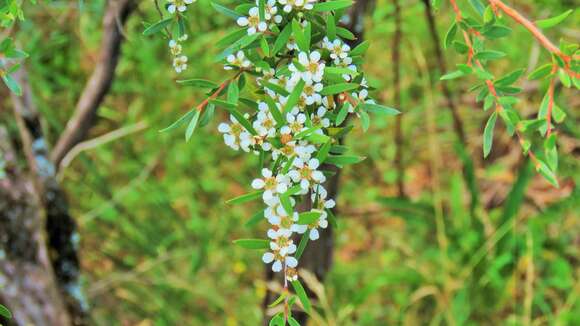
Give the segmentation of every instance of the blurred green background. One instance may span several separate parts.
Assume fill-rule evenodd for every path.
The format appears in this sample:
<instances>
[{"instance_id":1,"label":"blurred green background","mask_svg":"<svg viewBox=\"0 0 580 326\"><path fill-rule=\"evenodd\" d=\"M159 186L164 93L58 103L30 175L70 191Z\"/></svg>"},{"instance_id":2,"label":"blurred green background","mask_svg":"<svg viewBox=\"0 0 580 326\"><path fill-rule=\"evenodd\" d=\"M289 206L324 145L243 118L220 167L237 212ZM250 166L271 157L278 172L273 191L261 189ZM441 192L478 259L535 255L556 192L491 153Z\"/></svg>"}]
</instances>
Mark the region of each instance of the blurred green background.
<instances>
[{"instance_id":1,"label":"blurred green background","mask_svg":"<svg viewBox=\"0 0 580 326\"><path fill-rule=\"evenodd\" d=\"M497 130L492 155L483 162L481 146L486 113L474 101L466 79L449 82L468 135L466 155L474 161L470 177L477 179L479 206L470 208L470 190L460 172L464 162L453 131L451 116L439 86L434 44L427 28L423 1L402 1L403 18L402 69L403 154L405 188L410 199L396 199L394 119L375 119L366 135L358 128L345 140L355 153L368 157L363 163L345 168L340 181L334 267L325 283L313 325L580 325L579 282L580 221L578 91L558 89L557 102L568 114L567 124L560 127L560 189L555 189L535 173L503 128ZM227 116L222 112L186 144L182 132L158 133L188 110L187 104L201 101L204 93L175 84L174 79L203 78L221 82L226 73L213 59L220 51L213 44L235 27L231 20L214 12L207 0L200 0L188 9L190 33L183 50L189 57L189 69L178 77L172 69L166 39L142 36L143 23L159 20L152 1L143 1L125 29L126 38L113 87L99 113L99 122L90 132L93 137L137 123L148 127L81 153L60 175L80 230L83 283L93 311L92 319L98 325L259 325L262 319L261 303L266 291L260 254L233 246L231 240L263 236L266 223L253 230L243 225L259 208L257 204L226 206L225 200L247 192L258 162L225 147L216 125ZM31 56L26 63L49 138L52 144L74 109L74 105L95 62L98 51L104 0L86 1L47 1L25 6L26 21L20 23L15 37ZM391 51L394 26L392 1L379 0L365 19L366 38L371 42L365 69L378 90L373 94L381 103L393 104ZM533 69L549 57L521 27L514 26L514 35L494 43L509 56L493 64L493 71L501 75L519 68ZM574 1L521 1L510 3L531 17L547 17L574 7ZM521 115L535 114L547 85L522 81L527 91L519 97ZM576 11L563 25L548 32L549 38L578 41L580 15ZM435 16L441 39L454 16L444 0ZM9 110L1 110L0 117L15 135L18 131ZM466 60L449 52L444 52L449 67Z\"/></svg>"}]
</instances>

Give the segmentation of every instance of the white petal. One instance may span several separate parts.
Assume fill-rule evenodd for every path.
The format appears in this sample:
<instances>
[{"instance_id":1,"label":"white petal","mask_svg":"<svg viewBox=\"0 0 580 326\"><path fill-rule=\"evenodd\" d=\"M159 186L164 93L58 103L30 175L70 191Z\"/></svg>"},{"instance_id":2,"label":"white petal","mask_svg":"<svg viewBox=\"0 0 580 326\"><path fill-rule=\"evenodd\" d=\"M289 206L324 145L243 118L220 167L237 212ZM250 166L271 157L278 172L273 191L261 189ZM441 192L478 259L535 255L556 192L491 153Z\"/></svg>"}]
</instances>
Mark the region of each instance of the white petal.
<instances>
[{"instance_id":1,"label":"white petal","mask_svg":"<svg viewBox=\"0 0 580 326\"><path fill-rule=\"evenodd\" d=\"M257 189L262 189L265 185L265 183L263 179L254 179L251 184L252 188Z\"/></svg>"},{"instance_id":2,"label":"white petal","mask_svg":"<svg viewBox=\"0 0 580 326\"><path fill-rule=\"evenodd\" d=\"M301 188L305 190L307 190L309 187L309 181L305 179L302 179L300 183Z\"/></svg>"},{"instance_id":3,"label":"white petal","mask_svg":"<svg viewBox=\"0 0 580 326\"><path fill-rule=\"evenodd\" d=\"M313 240L317 240L319 237L319 233L317 229L312 229L310 232L310 239Z\"/></svg>"},{"instance_id":4,"label":"white petal","mask_svg":"<svg viewBox=\"0 0 580 326\"><path fill-rule=\"evenodd\" d=\"M313 51L310 55L310 60L316 62L318 62L320 59L320 53L317 51Z\"/></svg>"},{"instance_id":5,"label":"white petal","mask_svg":"<svg viewBox=\"0 0 580 326\"><path fill-rule=\"evenodd\" d=\"M274 254L270 252L266 252L262 257L263 262L269 264L267 263L271 263L274 259Z\"/></svg>"},{"instance_id":6,"label":"white petal","mask_svg":"<svg viewBox=\"0 0 580 326\"><path fill-rule=\"evenodd\" d=\"M287 266L291 267L292 268L296 267L298 263L297 259L293 257L286 257L286 259L285 261Z\"/></svg>"},{"instance_id":7,"label":"white petal","mask_svg":"<svg viewBox=\"0 0 580 326\"><path fill-rule=\"evenodd\" d=\"M282 263L280 261L276 261L272 266L272 270L275 272L280 272L282 269Z\"/></svg>"},{"instance_id":8,"label":"white petal","mask_svg":"<svg viewBox=\"0 0 580 326\"><path fill-rule=\"evenodd\" d=\"M313 158L309 160L308 165L312 170L313 168L313 170L318 168L319 164L319 160L315 158Z\"/></svg>"},{"instance_id":9,"label":"white petal","mask_svg":"<svg viewBox=\"0 0 580 326\"><path fill-rule=\"evenodd\" d=\"M237 24L240 26L247 26L249 22L247 18L245 17L239 17L237 20Z\"/></svg>"},{"instance_id":10,"label":"white petal","mask_svg":"<svg viewBox=\"0 0 580 326\"><path fill-rule=\"evenodd\" d=\"M218 126L218 131L222 133L226 133L230 131L230 126L228 124L224 123L220 123Z\"/></svg>"},{"instance_id":11,"label":"white petal","mask_svg":"<svg viewBox=\"0 0 580 326\"><path fill-rule=\"evenodd\" d=\"M266 177L264 178L268 178L272 177L272 173L269 169L265 168L263 168L261 172L262 172L262 176Z\"/></svg>"},{"instance_id":12,"label":"white petal","mask_svg":"<svg viewBox=\"0 0 580 326\"><path fill-rule=\"evenodd\" d=\"M304 52L300 52L298 56L299 60L299 63L303 65L308 65L309 61L308 60L307 54Z\"/></svg>"}]
</instances>

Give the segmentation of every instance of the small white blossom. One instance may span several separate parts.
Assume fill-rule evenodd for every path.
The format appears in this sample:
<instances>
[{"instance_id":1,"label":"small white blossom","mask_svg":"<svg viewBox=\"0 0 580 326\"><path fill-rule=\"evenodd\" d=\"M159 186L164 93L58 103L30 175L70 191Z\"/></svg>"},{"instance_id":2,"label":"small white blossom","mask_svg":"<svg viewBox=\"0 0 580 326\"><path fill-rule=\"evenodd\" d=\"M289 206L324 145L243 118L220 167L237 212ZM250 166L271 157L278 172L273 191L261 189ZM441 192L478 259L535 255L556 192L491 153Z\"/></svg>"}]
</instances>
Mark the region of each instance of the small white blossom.
<instances>
[{"instance_id":1,"label":"small white blossom","mask_svg":"<svg viewBox=\"0 0 580 326\"><path fill-rule=\"evenodd\" d=\"M328 118L324 118L327 111L325 107L323 106L322 106L317 109L316 113L311 114L311 120L313 125L316 126L327 128L330 126L330 121ZM316 130L322 132L323 130L321 129Z\"/></svg>"},{"instance_id":2,"label":"small white blossom","mask_svg":"<svg viewBox=\"0 0 580 326\"><path fill-rule=\"evenodd\" d=\"M230 116L231 124L222 123L218 125L218 131L224 134L223 136L225 144L235 150L239 150L240 148L241 139L246 135L250 135L245 129L237 120L234 116Z\"/></svg>"},{"instance_id":3,"label":"small white blossom","mask_svg":"<svg viewBox=\"0 0 580 326\"><path fill-rule=\"evenodd\" d=\"M250 35L254 34L259 31L260 32L264 32L268 27L266 22L260 20L259 13L259 7L252 7L249 11L249 17L239 17L237 20L237 24L243 27L248 25L248 34Z\"/></svg>"},{"instance_id":4,"label":"small white blossom","mask_svg":"<svg viewBox=\"0 0 580 326\"><path fill-rule=\"evenodd\" d=\"M263 102L259 102L259 111L256 119L253 124L253 126L256 130L260 136L270 137L274 137L276 133L276 127L275 129L276 124L275 120L269 109L267 104Z\"/></svg>"},{"instance_id":5,"label":"small white blossom","mask_svg":"<svg viewBox=\"0 0 580 326\"><path fill-rule=\"evenodd\" d=\"M182 56L175 57L173 60L173 66L176 72L179 73L180 73L186 69L187 67L188 58L186 56L182 55Z\"/></svg>"},{"instance_id":6,"label":"small white blossom","mask_svg":"<svg viewBox=\"0 0 580 326\"><path fill-rule=\"evenodd\" d=\"M277 195L281 194L287 191L290 180L287 176L280 174L274 176L271 170L266 168L262 169L262 178L257 178L253 180L252 184L252 188L257 189L264 189L263 198L265 202L269 201L273 197Z\"/></svg>"},{"instance_id":7,"label":"small white blossom","mask_svg":"<svg viewBox=\"0 0 580 326\"><path fill-rule=\"evenodd\" d=\"M306 105L311 105L315 103L321 103L322 99L321 95L319 94L321 90L322 92L323 87L322 83L314 83L310 81L305 84L303 91L304 96L305 94L305 101Z\"/></svg>"},{"instance_id":8,"label":"small white blossom","mask_svg":"<svg viewBox=\"0 0 580 326\"><path fill-rule=\"evenodd\" d=\"M326 179L324 175L321 171L316 170L320 164L317 158L313 158L306 162L300 158L296 158L293 163L295 169L289 171L288 176L291 177L294 182L300 183L300 187L304 190L308 190L312 184L318 184L323 183Z\"/></svg>"},{"instance_id":9,"label":"small white blossom","mask_svg":"<svg viewBox=\"0 0 580 326\"><path fill-rule=\"evenodd\" d=\"M177 41L172 39L172 40L169 41L169 46L171 54L175 57L176 56L180 55L182 51L182 47Z\"/></svg>"},{"instance_id":10,"label":"small white blossom","mask_svg":"<svg viewBox=\"0 0 580 326\"><path fill-rule=\"evenodd\" d=\"M243 51L239 51L235 54L237 55L230 54L227 58L228 66L224 67L224 69L229 70L231 70L233 66L241 68L247 68L251 66L251 61L247 60Z\"/></svg>"},{"instance_id":11,"label":"small white blossom","mask_svg":"<svg viewBox=\"0 0 580 326\"><path fill-rule=\"evenodd\" d=\"M168 0L168 4L169 4L167 8L168 12L172 14L176 12L176 11L180 12L184 12L187 8L187 4L188 5L194 2L194 0Z\"/></svg>"},{"instance_id":12,"label":"small white blossom","mask_svg":"<svg viewBox=\"0 0 580 326\"><path fill-rule=\"evenodd\" d=\"M295 64L290 64L289 69L296 75L302 78L306 82L312 81L317 82L321 82L324 73L325 63L320 61L321 56L318 51L312 51L309 55L305 52L300 52L298 56L298 62L304 67L305 71L300 71L293 65Z\"/></svg>"}]
</instances>

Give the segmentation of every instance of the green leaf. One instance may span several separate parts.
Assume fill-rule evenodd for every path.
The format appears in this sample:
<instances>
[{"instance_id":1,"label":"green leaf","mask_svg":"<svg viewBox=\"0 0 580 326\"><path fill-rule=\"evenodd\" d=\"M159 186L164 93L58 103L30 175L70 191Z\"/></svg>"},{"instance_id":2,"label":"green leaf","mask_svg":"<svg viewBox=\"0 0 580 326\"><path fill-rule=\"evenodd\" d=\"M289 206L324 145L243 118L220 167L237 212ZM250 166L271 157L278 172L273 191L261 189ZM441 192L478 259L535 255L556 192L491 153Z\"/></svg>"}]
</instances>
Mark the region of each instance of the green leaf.
<instances>
[{"instance_id":1,"label":"green leaf","mask_svg":"<svg viewBox=\"0 0 580 326\"><path fill-rule=\"evenodd\" d=\"M557 16L553 17L547 19L539 20L535 22L538 27L546 29L557 25L564 21L574 10L573 9L569 9L569 10Z\"/></svg>"},{"instance_id":2,"label":"green leaf","mask_svg":"<svg viewBox=\"0 0 580 326\"><path fill-rule=\"evenodd\" d=\"M491 39L495 39L507 36L511 33L511 29L505 26L499 25L494 25L490 27L490 28L483 32L483 35Z\"/></svg>"},{"instance_id":3,"label":"green leaf","mask_svg":"<svg viewBox=\"0 0 580 326\"><path fill-rule=\"evenodd\" d=\"M282 293L275 301L268 305L269 308L275 307L276 306L282 302L287 296L287 292L282 292Z\"/></svg>"},{"instance_id":4,"label":"green leaf","mask_svg":"<svg viewBox=\"0 0 580 326\"><path fill-rule=\"evenodd\" d=\"M267 41L265 37L261 37L260 40L260 47L262 50L265 56L268 57L270 56L270 49Z\"/></svg>"},{"instance_id":5,"label":"green leaf","mask_svg":"<svg viewBox=\"0 0 580 326\"><path fill-rule=\"evenodd\" d=\"M494 111L491 115L487 122L484 130L483 141L483 148L484 158L486 158L489 154L491 150L493 142L493 135L496 121L497 117L497 113Z\"/></svg>"},{"instance_id":6,"label":"green leaf","mask_svg":"<svg viewBox=\"0 0 580 326\"><path fill-rule=\"evenodd\" d=\"M336 10L349 7L353 4L351 0L333 0L335 1L321 2L314 4L313 10L317 12L324 12Z\"/></svg>"},{"instance_id":7,"label":"green leaf","mask_svg":"<svg viewBox=\"0 0 580 326\"><path fill-rule=\"evenodd\" d=\"M243 225L248 228L249 228L254 226L259 223L263 218L264 220L264 212L265 211L261 210L252 215L252 217Z\"/></svg>"},{"instance_id":8,"label":"green leaf","mask_svg":"<svg viewBox=\"0 0 580 326\"><path fill-rule=\"evenodd\" d=\"M237 106L237 104L222 100L216 99L210 99L208 102L218 107L231 108L235 109Z\"/></svg>"},{"instance_id":9,"label":"green leaf","mask_svg":"<svg viewBox=\"0 0 580 326\"><path fill-rule=\"evenodd\" d=\"M260 21L265 21L265 0L258 0L259 16Z\"/></svg>"},{"instance_id":10,"label":"green leaf","mask_svg":"<svg viewBox=\"0 0 580 326\"><path fill-rule=\"evenodd\" d=\"M555 173L542 161L540 160L539 159L536 165L536 171L540 173L544 178L554 186L559 189L559 184L556 177Z\"/></svg>"},{"instance_id":11,"label":"green leaf","mask_svg":"<svg viewBox=\"0 0 580 326\"><path fill-rule=\"evenodd\" d=\"M331 41L335 39L336 37L336 25L335 21L334 16L333 14L329 14L327 15L326 28L326 33L328 37Z\"/></svg>"},{"instance_id":12,"label":"green leaf","mask_svg":"<svg viewBox=\"0 0 580 326\"><path fill-rule=\"evenodd\" d=\"M330 74L341 75L345 74L353 76L357 76L358 74L359 73L355 71L348 68L342 67L330 67L326 66L324 70L324 74L326 75Z\"/></svg>"},{"instance_id":13,"label":"green leaf","mask_svg":"<svg viewBox=\"0 0 580 326\"><path fill-rule=\"evenodd\" d=\"M311 211L309 212L304 212L299 214L299 217L297 222L298 224L307 225L311 224L317 221L320 218L321 212Z\"/></svg>"},{"instance_id":14,"label":"green leaf","mask_svg":"<svg viewBox=\"0 0 580 326\"><path fill-rule=\"evenodd\" d=\"M231 18L236 19L240 17L241 17L241 15L234 11L221 5L211 1L211 4L214 9L219 12Z\"/></svg>"},{"instance_id":15,"label":"green leaf","mask_svg":"<svg viewBox=\"0 0 580 326\"><path fill-rule=\"evenodd\" d=\"M344 103L341 107L336 117L335 124L337 126L342 124L346 118L349 112L350 104L346 103Z\"/></svg>"},{"instance_id":16,"label":"green leaf","mask_svg":"<svg viewBox=\"0 0 580 326\"><path fill-rule=\"evenodd\" d=\"M200 79L189 79L185 80L177 80L177 83L184 86L189 86L202 89L212 89L217 87L219 86L215 83L208 80Z\"/></svg>"},{"instance_id":17,"label":"green leaf","mask_svg":"<svg viewBox=\"0 0 580 326\"><path fill-rule=\"evenodd\" d=\"M18 96L22 96L22 90L20 86L17 82L11 75L7 74L1 76L4 82L7 86L11 92Z\"/></svg>"},{"instance_id":18,"label":"green leaf","mask_svg":"<svg viewBox=\"0 0 580 326\"><path fill-rule=\"evenodd\" d=\"M197 110L194 108L185 114L169 126L163 129L159 130L159 132L164 132L169 131L176 128L188 120L194 115Z\"/></svg>"},{"instance_id":19,"label":"green leaf","mask_svg":"<svg viewBox=\"0 0 580 326\"><path fill-rule=\"evenodd\" d=\"M328 163L338 165L342 165L355 164L360 162L364 160L366 158L364 157L349 155L329 155L324 163Z\"/></svg>"},{"instance_id":20,"label":"green leaf","mask_svg":"<svg viewBox=\"0 0 580 326\"><path fill-rule=\"evenodd\" d=\"M359 113L361 121L362 128L365 133L368 129L370 125L370 118L367 112L362 110Z\"/></svg>"},{"instance_id":21,"label":"green leaf","mask_svg":"<svg viewBox=\"0 0 580 326\"><path fill-rule=\"evenodd\" d=\"M209 123L213 118L215 114L215 105L209 103L203 112L200 118L199 126L202 127L203 127Z\"/></svg>"},{"instance_id":22,"label":"green leaf","mask_svg":"<svg viewBox=\"0 0 580 326\"><path fill-rule=\"evenodd\" d=\"M239 240L234 240L233 243L243 248L248 249L269 249L270 247L269 242L268 240L260 239L237 239Z\"/></svg>"},{"instance_id":23,"label":"green leaf","mask_svg":"<svg viewBox=\"0 0 580 326\"><path fill-rule=\"evenodd\" d=\"M338 35L339 36L345 39L351 40L355 40L356 38L354 34L347 29L342 27L337 27L336 31Z\"/></svg>"},{"instance_id":24,"label":"green leaf","mask_svg":"<svg viewBox=\"0 0 580 326\"><path fill-rule=\"evenodd\" d=\"M303 81L302 78L294 88L291 93L288 97L287 102L284 108L283 112L286 113L290 112L294 106L298 103L299 99L305 85L304 79Z\"/></svg>"},{"instance_id":25,"label":"green leaf","mask_svg":"<svg viewBox=\"0 0 580 326\"><path fill-rule=\"evenodd\" d=\"M360 86L359 84L349 83L341 83L339 84L329 85L323 88L321 92L320 91L320 95L324 96L337 94L345 92L351 90L359 88Z\"/></svg>"},{"instance_id":26,"label":"green leaf","mask_svg":"<svg viewBox=\"0 0 580 326\"><path fill-rule=\"evenodd\" d=\"M469 0L470 3L477 13L481 16L483 16L485 10L485 6L478 0Z\"/></svg>"},{"instance_id":27,"label":"green leaf","mask_svg":"<svg viewBox=\"0 0 580 326\"><path fill-rule=\"evenodd\" d=\"M231 45L236 41L239 40L246 35L247 35L247 29L243 28L243 29L236 30L232 32L223 38L215 44L218 48L220 48Z\"/></svg>"},{"instance_id":28,"label":"green leaf","mask_svg":"<svg viewBox=\"0 0 580 326\"><path fill-rule=\"evenodd\" d=\"M164 19L153 24L148 27L143 31L143 35L147 36L150 35L154 34L162 30L168 26L173 20L174 19L173 17L169 17L169 18Z\"/></svg>"},{"instance_id":29,"label":"green leaf","mask_svg":"<svg viewBox=\"0 0 580 326\"><path fill-rule=\"evenodd\" d=\"M491 60L500 58L505 56L505 53L498 51L489 50L487 51L481 51L475 54L474 59L481 60Z\"/></svg>"},{"instance_id":30,"label":"green leaf","mask_svg":"<svg viewBox=\"0 0 580 326\"><path fill-rule=\"evenodd\" d=\"M292 33L294 36L296 43L301 51L308 53L310 49L309 50L309 45L302 29L302 27L298 21L294 19L291 24L292 24Z\"/></svg>"},{"instance_id":31,"label":"green leaf","mask_svg":"<svg viewBox=\"0 0 580 326\"><path fill-rule=\"evenodd\" d=\"M237 83L233 82L231 82L230 84L229 82L227 93L227 102L232 103L237 103L239 98L239 89Z\"/></svg>"},{"instance_id":32,"label":"green leaf","mask_svg":"<svg viewBox=\"0 0 580 326\"><path fill-rule=\"evenodd\" d=\"M279 53L286 45L292 32L292 24L287 24L277 37L275 42L274 44L273 55Z\"/></svg>"},{"instance_id":33,"label":"green leaf","mask_svg":"<svg viewBox=\"0 0 580 326\"><path fill-rule=\"evenodd\" d=\"M12 319L12 315L10 311L4 306L0 304L0 316L1 316L7 319Z\"/></svg>"},{"instance_id":34,"label":"green leaf","mask_svg":"<svg viewBox=\"0 0 580 326\"><path fill-rule=\"evenodd\" d=\"M558 153L556 143L556 139L557 137L555 133L552 133L544 142L544 151L546 158L547 164L552 171L556 171L558 167Z\"/></svg>"},{"instance_id":35,"label":"green leaf","mask_svg":"<svg viewBox=\"0 0 580 326\"><path fill-rule=\"evenodd\" d=\"M277 123L280 126L285 125L286 121L284 117L278 108L276 102L269 96L265 96L264 99L268 105L269 109Z\"/></svg>"},{"instance_id":36,"label":"green leaf","mask_svg":"<svg viewBox=\"0 0 580 326\"><path fill-rule=\"evenodd\" d=\"M256 191L254 192L248 193L231 199L227 201L226 200L226 204L239 204L248 202L256 199L261 198L264 191Z\"/></svg>"},{"instance_id":37,"label":"green leaf","mask_svg":"<svg viewBox=\"0 0 580 326\"><path fill-rule=\"evenodd\" d=\"M518 80L521 76L524 73L525 69L518 69L499 79L494 82L495 85L504 86L508 86L512 84Z\"/></svg>"},{"instance_id":38,"label":"green leaf","mask_svg":"<svg viewBox=\"0 0 580 326\"><path fill-rule=\"evenodd\" d=\"M299 322L291 316L290 316L288 320L288 324L291 326L300 326Z\"/></svg>"},{"instance_id":39,"label":"green leaf","mask_svg":"<svg viewBox=\"0 0 580 326\"><path fill-rule=\"evenodd\" d=\"M329 140L320 148L316 156L320 163L323 163L328 155L330 150L332 146L332 140Z\"/></svg>"},{"instance_id":40,"label":"green leaf","mask_svg":"<svg viewBox=\"0 0 580 326\"><path fill-rule=\"evenodd\" d=\"M449 80L461 77L465 75L462 71L458 70L457 70L444 75L441 78L440 76L440 80Z\"/></svg>"},{"instance_id":41,"label":"green leaf","mask_svg":"<svg viewBox=\"0 0 580 326\"><path fill-rule=\"evenodd\" d=\"M355 56L362 55L367 51L370 46L370 45L369 41L364 41L358 45L353 49L349 52L349 56L353 57Z\"/></svg>"},{"instance_id":42,"label":"green leaf","mask_svg":"<svg viewBox=\"0 0 580 326\"><path fill-rule=\"evenodd\" d=\"M361 105L364 109L371 113L387 116L391 116L401 114L399 113L401 112L396 109L382 105L370 103L365 103Z\"/></svg>"},{"instance_id":43,"label":"green leaf","mask_svg":"<svg viewBox=\"0 0 580 326\"><path fill-rule=\"evenodd\" d=\"M186 130L185 136L186 142L190 142L189 141L198 124L199 119L201 112L197 110L195 110L193 117L192 117L188 126Z\"/></svg>"},{"instance_id":44,"label":"green leaf","mask_svg":"<svg viewBox=\"0 0 580 326\"><path fill-rule=\"evenodd\" d=\"M309 240L310 236L309 236L311 231L309 228L302 236L296 252L295 254L295 258L298 259L301 257L304 251Z\"/></svg>"},{"instance_id":45,"label":"green leaf","mask_svg":"<svg viewBox=\"0 0 580 326\"><path fill-rule=\"evenodd\" d=\"M445 36L444 41L444 48L446 49L450 47L454 38L455 38L457 30L457 24L454 22L450 27Z\"/></svg>"},{"instance_id":46,"label":"green leaf","mask_svg":"<svg viewBox=\"0 0 580 326\"><path fill-rule=\"evenodd\" d=\"M301 283L297 280L298 281L293 281L291 282L293 287L303 306L305 311L309 314L310 314L311 308L311 304L309 299Z\"/></svg>"},{"instance_id":47,"label":"green leaf","mask_svg":"<svg viewBox=\"0 0 580 326\"><path fill-rule=\"evenodd\" d=\"M264 80L261 80L260 83L263 87L267 88L281 95L286 97L287 96L290 94L285 88L276 84L271 83Z\"/></svg>"}]
</instances>

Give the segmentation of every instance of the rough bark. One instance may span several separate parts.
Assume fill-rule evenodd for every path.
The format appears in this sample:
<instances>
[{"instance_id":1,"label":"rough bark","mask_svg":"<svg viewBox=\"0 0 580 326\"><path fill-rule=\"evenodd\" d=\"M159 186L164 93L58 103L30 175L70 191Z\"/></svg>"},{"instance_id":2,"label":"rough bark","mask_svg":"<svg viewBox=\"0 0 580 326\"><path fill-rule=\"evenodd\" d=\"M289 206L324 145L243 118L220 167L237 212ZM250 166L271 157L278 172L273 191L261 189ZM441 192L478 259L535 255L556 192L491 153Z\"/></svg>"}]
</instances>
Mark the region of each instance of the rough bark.
<instances>
[{"instance_id":1,"label":"rough bark","mask_svg":"<svg viewBox=\"0 0 580 326\"><path fill-rule=\"evenodd\" d=\"M299 269L305 269L313 273L320 282L324 282L328 272L332 266L334 245L333 232L332 224L325 229L319 229L320 238L315 241L309 241L299 261ZM363 41L363 30L364 32L363 18L365 13L372 4L372 0L358 0L341 19L341 25L351 31L357 38L352 41L347 41L352 49ZM324 186L328 193L328 198L332 198L336 199L339 191L339 184L340 170L333 165L322 164L320 169L336 173L328 178ZM268 290L263 302L264 316L263 324L268 325L270 316L267 315L267 307L272 301L276 299L277 294ZM309 211L312 207L310 196L306 196L306 200L297 205L296 210L300 212L305 211ZM306 325L308 315L301 311L293 311L292 316L302 325ZM281 273L274 274L269 266L266 267L266 280L271 281ZM303 283L309 296L314 299L314 293ZM294 238L294 243L299 243L300 236ZM336 216L337 211L336 207L333 210Z\"/></svg>"},{"instance_id":2,"label":"rough bark","mask_svg":"<svg viewBox=\"0 0 580 326\"><path fill-rule=\"evenodd\" d=\"M80 285L80 262L77 251L79 237L77 231L76 222L69 213L67 199L56 178L55 165L50 161L48 146L43 133L39 115L33 100L25 69L21 68L13 75L22 87L23 95L20 97L13 95L12 99L15 116L19 129L24 150L34 183L35 192L41 205L37 214L45 214L46 244L48 248L49 257L56 281L71 317L73 324L78 325L86 324L88 306L82 293Z\"/></svg>"},{"instance_id":3,"label":"rough bark","mask_svg":"<svg viewBox=\"0 0 580 326\"><path fill-rule=\"evenodd\" d=\"M74 115L68 122L65 129L59 138L51 154L51 158L57 169L65 155L77 144L85 139L91 126L93 125L99 107L110 88L114 79L114 75L120 54L121 44L123 39L122 28L132 10L135 8L135 1L131 0L108 0L107 7L103 20L103 33L98 61L77 103Z\"/></svg>"},{"instance_id":4,"label":"rough bark","mask_svg":"<svg viewBox=\"0 0 580 326\"><path fill-rule=\"evenodd\" d=\"M53 325L66 326L71 324L68 312L61 298L49 259L43 229L43 223L40 206L35 195L32 181L17 168L17 160L15 154L10 145L6 130L0 127L0 152L5 163L5 176L0 179L0 290L0 302L9 308L13 315L13 319L9 321L0 319L0 324L7 325Z\"/></svg>"}]
</instances>

